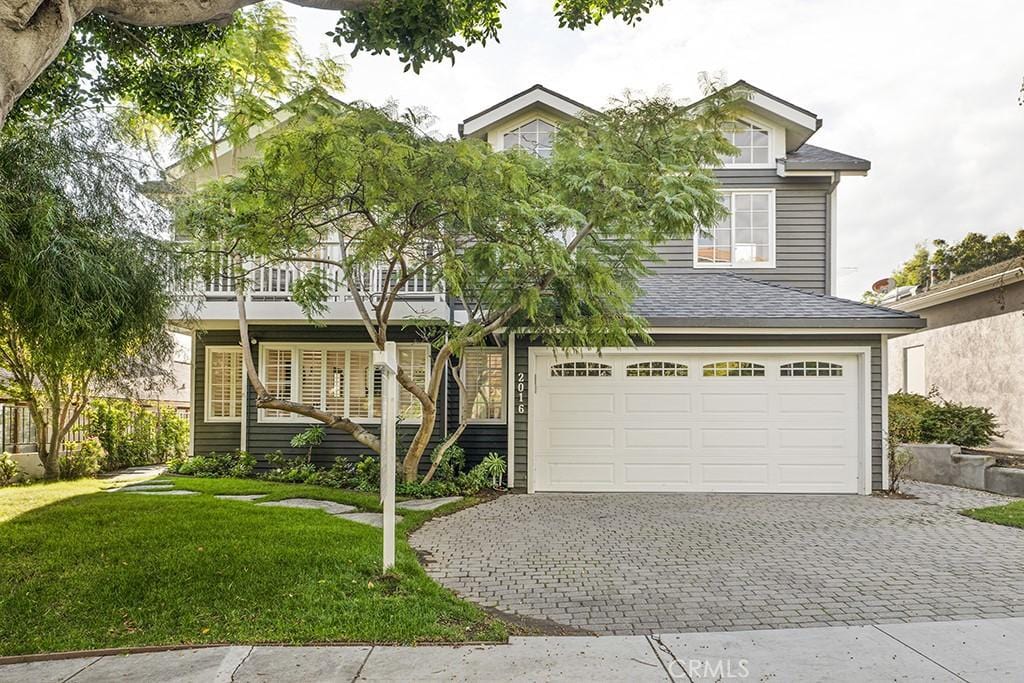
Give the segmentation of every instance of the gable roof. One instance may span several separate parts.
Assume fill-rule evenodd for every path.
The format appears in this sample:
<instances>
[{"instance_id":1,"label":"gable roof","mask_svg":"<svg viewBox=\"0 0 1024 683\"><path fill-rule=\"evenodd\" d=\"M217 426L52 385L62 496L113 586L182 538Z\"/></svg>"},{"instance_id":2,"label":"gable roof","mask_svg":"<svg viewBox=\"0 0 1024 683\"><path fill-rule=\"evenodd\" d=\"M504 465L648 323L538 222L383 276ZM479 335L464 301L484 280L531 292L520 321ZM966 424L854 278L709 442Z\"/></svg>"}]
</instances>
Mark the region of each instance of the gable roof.
<instances>
[{"instance_id":1,"label":"gable roof","mask_svg":"<svg viewBox=\"0 0 1024 683\"><path fill-rule=\"evenodd\" d=\"M988 291L1004 287L1024 280L1024 257L1015 257L1010 259L941 281L926 289L922 289L908 297L898 298L898 293L890 303L894 307L902 310L913 311L926 309L933 306Z\"/></svg>"},{"instance_id":2,"label":"gable roof","mask_svg":"<svg viewBox=\"0 0 1024 683\"><path fill-rule=\"evenodd\" d=\"M924 327L925 321L916 315L900 311L825 295L820 295L789 287L760 281L732 273L690 272L692 273L655 274L642 279L640 284L644 292L633 304L633 313L644 318L654 327L744 327L829 328L914 329Z\"/></svg>"},{"instance_id":3,"label":"gable roof","mask_svg":"<svg viewBox=\"0 0 1024 683\"><path fill-rule=\"evenodd\" d=\"M784 167L786 171L817 171L824 170L847 171L859 171L866 172L871 169L871 164L868 160L808 144L804 144L796 150L787 154Z\"/></svg>"},{"instance_id":4,"label":"gable roof","mask_svg":"<svg viewBox=\"0 0 1024 683\"><path fill-rule=\"evenodd\" d=\"M466 118L459 125L459 137L468 137L482 133L485 129L496 125L530 107L545 109L570 117L578 117L580 112L597 113L595 109L563 95L540 84L536 84Z\"/></svg>"},{"instance_id":5,"label":"gable roof","mask_svg":"<svg viewBox=\"0 0 1024 683\"><path fill-rule=\"evenodd\" d=\"M799 148L821 127L822 121L816 114L766 91L743 80L737 81L721 89L722 94L740 89L746 101L745 106L753 113L784 127L786 131L786 152L792 152ZM710 96L697 101L691 106L698 107L704 102L708 100Z\"/></svg>"}]
</instances>

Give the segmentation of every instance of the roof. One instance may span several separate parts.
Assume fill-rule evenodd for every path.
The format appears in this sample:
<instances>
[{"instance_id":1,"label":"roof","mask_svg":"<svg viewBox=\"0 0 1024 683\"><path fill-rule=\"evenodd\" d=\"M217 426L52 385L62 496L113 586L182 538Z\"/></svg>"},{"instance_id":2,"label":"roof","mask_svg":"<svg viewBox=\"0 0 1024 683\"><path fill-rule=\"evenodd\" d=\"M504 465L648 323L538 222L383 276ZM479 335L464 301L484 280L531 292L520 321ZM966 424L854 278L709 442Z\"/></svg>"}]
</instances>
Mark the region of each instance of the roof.
<instances>
[{"instance_id":1,"label":"roof","mask_svg":"<svg viewBox=\"0 0 1024 683\"><path fill-rule=\"evenodd\" d=\"M785 170L790 171L813 171L826 170L849 171L869 171L872 165L868 160L808 144L804 144L795 151L787 154L785 161Z\"/></svg>"},{"instance_id":2,"label":"roof","mask_svg":"<svg viewBox=\"0 0 1024 683\"><path fill-rule=\"evenodd\" d=\"M1010 285L1024 280L1024 257L1015 257L1010 259L941 281L908 297L898 298L891 302L891 305L902 310L915 311Z\"/></svg>"},{"instance_id":3,"label":"roof","mask_svg":"<svg viewBox=\"0 0 1024 683\"><path fill-rule=\"evenodd\" d=\"M599 113L595 109L548 88L538 83L464 119L459 125L460 136L468 136L495 125L506 119L531 106L539 106L557 111L570 116L578 116L580 111L591 113Z\"/></svg>"},{"instance_id":4,"label":"roof","mask_svg":"<svg viewBox=\"0 0 1024 683\"><path fill-rule=\"evenodd\" d=\"M924 327L925 321L916 315L892 309L809 292L785 286L760 281L732 273L714 272L691 272L674 274L655 274L642 279L640 285L645 292L634 302L633 313L644 318L654 327L732 327L899 328L914 329Z\"/></svg>"},{"instance_id":5,"label":"roof","mask_svg":"<svg viewBox=\"0 0 1024 683\"><path fill-rule=\"evenodd\" d=\"M739 80L719 90L724 93L739 89L745 101L745 108L750 110L753 114L772 120L786 129L786 152L792 152L802 145L822 126L822 120L815 114L743 80ZM694 103L690 107L700 107L702 103L710 99L710 95Z\"/></svg>"}]
</instances>

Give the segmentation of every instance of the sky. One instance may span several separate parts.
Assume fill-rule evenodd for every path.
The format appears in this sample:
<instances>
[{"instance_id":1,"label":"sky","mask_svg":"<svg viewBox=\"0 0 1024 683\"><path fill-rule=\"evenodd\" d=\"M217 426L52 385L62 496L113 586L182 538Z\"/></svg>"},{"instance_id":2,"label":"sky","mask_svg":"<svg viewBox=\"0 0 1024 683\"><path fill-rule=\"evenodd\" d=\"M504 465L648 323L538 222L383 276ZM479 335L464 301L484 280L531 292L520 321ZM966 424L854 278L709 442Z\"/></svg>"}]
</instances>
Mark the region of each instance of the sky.
<instances>
[{"instance_id":1,"label":"sky","mask_svg":"<svg viewBox=\"0 0 1024 683\"><path fill-rule=\"evenodd\" d=\"M1024 70L1024 4L1018 0L887 0L668 0L632 29L611 19L580 33L558 28L549 0L506 0L500 43L470 48L451 63L426 65L418 75L405 71L396 57L360 55L350 60L344 99L380 104L394 99L403 107L425 106L438 118L437 133L454 136L461 120L537 82L598 109L626 89L653 94L664 88L680 100L697 98L699 72L721 73L730 82L740 78L817 114L824 122L810 143L869 159L873 168L867 177L845 177L838 190L838 295L854 299L912 255L915 244L939 238L955 241L971 230L988 234L1024 229L1024 108L1017 104ZM313 53L325 48L347 55L324 35L335 24L336 13L289 7L303 48Z\"/></svg>"}]
</instances>

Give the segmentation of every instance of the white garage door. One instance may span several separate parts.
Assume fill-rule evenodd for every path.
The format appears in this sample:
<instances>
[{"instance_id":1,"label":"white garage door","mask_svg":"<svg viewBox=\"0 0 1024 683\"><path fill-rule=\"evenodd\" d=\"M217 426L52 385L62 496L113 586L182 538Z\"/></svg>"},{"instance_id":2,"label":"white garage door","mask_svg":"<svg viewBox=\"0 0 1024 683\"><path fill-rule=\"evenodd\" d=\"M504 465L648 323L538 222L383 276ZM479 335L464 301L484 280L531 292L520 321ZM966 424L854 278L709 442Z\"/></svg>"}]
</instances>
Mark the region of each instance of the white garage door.
<instances>
[{"instance_id":1,"label":"white garage door","mask_svg":"<svg viewBox=\"0 0 1024 683\"><path fill-rule=\"evenodd\" d=\"M857 354L813 353L611 353L566 356L541 349L534 352L532 360L535 390L530 428L530 465L533 490L544 491L857 492L862 475L862 416L860 358Z\"/></svg>"}]
</instances>

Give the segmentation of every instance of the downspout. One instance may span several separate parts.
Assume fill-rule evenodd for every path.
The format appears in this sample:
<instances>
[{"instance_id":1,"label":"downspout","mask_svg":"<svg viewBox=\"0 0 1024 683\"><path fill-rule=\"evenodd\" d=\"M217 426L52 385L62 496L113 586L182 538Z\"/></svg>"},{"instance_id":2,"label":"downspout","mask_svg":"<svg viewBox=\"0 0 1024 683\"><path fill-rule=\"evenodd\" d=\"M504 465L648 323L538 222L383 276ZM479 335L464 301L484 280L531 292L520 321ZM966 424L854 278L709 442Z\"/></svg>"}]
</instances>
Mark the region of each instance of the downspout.
<instances>
[{"instance_id":1,"label":"downspout","mask_svg":"<svg viewBox=\"0 0 1024 683\"><path fill-rule=\"evenodd\" d=\"M827 200L827 215L828 213L826 240L827 259L826 266L826 277L827 289L826 294L834 296L838 286L838 276L836 239L837 187L841 178L841 172L834 171L832 175L832 181L829 186L826 194Z\"/></svg>"}]
</instances>

